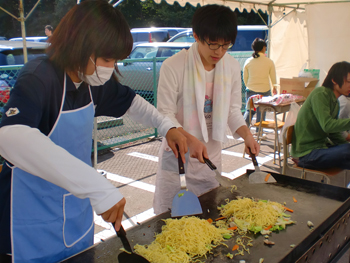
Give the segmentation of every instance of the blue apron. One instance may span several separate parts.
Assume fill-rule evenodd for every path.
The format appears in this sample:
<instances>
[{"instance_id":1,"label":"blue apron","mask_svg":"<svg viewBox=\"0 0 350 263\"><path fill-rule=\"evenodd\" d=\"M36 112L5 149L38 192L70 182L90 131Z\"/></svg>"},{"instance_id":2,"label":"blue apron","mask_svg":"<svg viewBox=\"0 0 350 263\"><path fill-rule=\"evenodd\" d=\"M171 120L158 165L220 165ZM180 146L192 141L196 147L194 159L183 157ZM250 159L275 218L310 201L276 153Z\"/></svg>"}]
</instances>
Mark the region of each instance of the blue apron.
<instances>
[{"instance_id":1,"label":"blue apron","mask_svg":"<svg viewBox=\"0 0 350 263\"><path fill-rule=\"evenodd\" d=\"M92 208L89 199L79 199L64 189L15 167L12 171L11 233L12 239L12 260L17 263L28 262L58 262L85 249L93 244L94 229ZM89 86L91 103L81 108L68 111L63 111L64 100L66 92L66 75L65 73L62 103L59 115L53 128L48 136L54 143L65 149L71 154L91 166L91 148L94 112L91 91Z\"/></svg>"}]
</instances>

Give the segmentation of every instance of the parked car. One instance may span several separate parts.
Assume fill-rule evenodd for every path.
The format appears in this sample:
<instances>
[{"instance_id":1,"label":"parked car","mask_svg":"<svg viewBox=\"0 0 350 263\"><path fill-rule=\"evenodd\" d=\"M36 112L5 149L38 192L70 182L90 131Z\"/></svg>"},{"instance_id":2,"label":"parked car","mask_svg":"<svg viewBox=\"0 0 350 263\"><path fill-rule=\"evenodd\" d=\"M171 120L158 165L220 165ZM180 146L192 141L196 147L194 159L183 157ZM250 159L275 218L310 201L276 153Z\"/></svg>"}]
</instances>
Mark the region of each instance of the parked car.
<instances>
[{"instance_id":1,"label":"parked car","mask_svg":"<svg viewBox=\"0 0 350 263\"><path fill-rule=\"evenodd\" d=\"M168 30L164 29L152 28L135 28L130 30L133 38L133 50L138 44L145 43L162 42L166 42L170 37Z\"/></svg>"},{"instance_id":2,"label":"parked car","mask_svg":"<svg viewBox=\"0 0 350 263\"><path fill-rule=\"evenodd\" d=\"M184 31L177 34L168 40L168 42L195 42L195 40L193 36L192 29L190 29L185 31Z\"/></svg>"},{"instance_id":3,"label":"parked car","mask_svg":"<svg viewBox=\"0 0 350 263\"><path fill-rule=\"evenodd\" d=\"M122 76L119 79L121 83L134 89L139 94L153 104L154 84L153 73L154 63L152 59L153 57L165 58L169 57L179 52L183 49L189 49L192 43L179 43L160 42L156 43L149 43L139 44L131 53L129 57L131 59L124 60L123 63L118 63L118 69ZM155 84L157 86L159 75L159 71L163 61L163 60L155 62L156 77ZM135 59L139 59L136 62Z\"/></svg>"},{"instance_id":4,"label":"parked car","mask_svg":"<svg viewBox=\"0 0 350 263\"><path fill-rule=\"evenodd\" d=\"M0 36L0 40L7 40L7 38L3 36Z\"/></svg>"},{"instance_id":5,"label":"parked car","mask_svg":"<svg viewBox=\"0 0 350 263\"><path fill-rule=\"evenodd\" d=\"M256 37L262 38L262 39L266 40L267 38L268 29L267 26L253 25L241 25L243 26L238 26L238 29L236 41L232 48L229 49L229 51L252 51L251 46L252 43ZM169 38L168 42L195 42L195 40L193 36L192 29L189 30L181 32L170 39Z\"/></svg>"},{"instance_id":6,"label":"parked car","mask_svg":"<svg viewBox=\"0 0 350 263\"><path fill-rule=\"evenodd\" d=\"M23 41L16 41L2 40L0 43L0 77L2 89L5 85L4 82L6 82L9 87L13 87L17 77L18 71L11 70L7 70L6 67L10 66L19 65L24 65L23 50ZM27 42L27 53L28 61L37 57L45 55L45 50L47 46L47 43Z\"/></svg>"},{"instance_id":7,"label":"parked car","mask_svg":"<svg viewBox=\"0 0 350 263\"><path fill-rule=\"evenodd\" d=\"M47 36L40 36L36 37L26 37L26 41L29 42L47 42ZM22 37L19 37L15 38L10 38L9 41L23 41L23 38Z\"/></svg>"},{"instance_id":8,"label":"parked car","mask_svg":"<svg viewBox=\"0 0 350 263\"><path fill-rule=\"evenodd\" d=\"M154 29L167 30L169 34L170 38L181 32L186 31L192 28L175 27L151 27L151 29ZM142 30L145 28L133 28L133 30Z\"/></svg>"}]
</instances>

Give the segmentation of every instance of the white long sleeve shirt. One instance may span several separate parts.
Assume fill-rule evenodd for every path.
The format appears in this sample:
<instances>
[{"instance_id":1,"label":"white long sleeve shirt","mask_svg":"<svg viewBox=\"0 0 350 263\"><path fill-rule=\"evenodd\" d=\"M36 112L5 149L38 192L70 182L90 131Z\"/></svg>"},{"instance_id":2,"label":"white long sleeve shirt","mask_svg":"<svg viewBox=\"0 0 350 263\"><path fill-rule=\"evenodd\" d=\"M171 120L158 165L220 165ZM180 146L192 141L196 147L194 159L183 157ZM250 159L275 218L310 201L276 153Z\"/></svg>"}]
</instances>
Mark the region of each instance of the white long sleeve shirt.
<instances>
[{"instance_id":1,"label":"white long sleeve shirt","mask_svg":"<svg viewBox=\"0 0 350 263\"><path fill-rule=\"evenodd\" d=\"M185 52L179 52L179 53L169 58L163 62L160 72L160 77L158 85L158 110L164 115L170 118L177 127L182 127L183 123L183 118L187 117L183 115L183 88L184 74ZM240 110L242 105L241 96L241 87L240 66L237 60L232 57L232 63L224 66L230 67L232 83L230 95L231 94L228 117L228 125L234 137L239 138L240 136L236 133L237 129L244 125L246 125ZM203 109L204 107L204 101L203 103Z\"/></svg>"},{"instance_id":2,"label":"white long sleeve shirt","mask_svg":"<svg viewBox=\"0 0 350 263\"><path fill-rule=\"evenodd\" d=\"M103 177L92 167L77 158L73 156L64 149L54 143L45 135L41 133L38 129L23 125L11 125L0 128L0 155L17 167L63 188L80 198L89 198L92 206L98 215L108 210L123 198L119 190ZM170 119L163 116L149 103L137 95L136 95L127 113L132 119L146 126L158 128L160 134L165 135L170 128L175 126Z\"/></svg>"}]
</instances>

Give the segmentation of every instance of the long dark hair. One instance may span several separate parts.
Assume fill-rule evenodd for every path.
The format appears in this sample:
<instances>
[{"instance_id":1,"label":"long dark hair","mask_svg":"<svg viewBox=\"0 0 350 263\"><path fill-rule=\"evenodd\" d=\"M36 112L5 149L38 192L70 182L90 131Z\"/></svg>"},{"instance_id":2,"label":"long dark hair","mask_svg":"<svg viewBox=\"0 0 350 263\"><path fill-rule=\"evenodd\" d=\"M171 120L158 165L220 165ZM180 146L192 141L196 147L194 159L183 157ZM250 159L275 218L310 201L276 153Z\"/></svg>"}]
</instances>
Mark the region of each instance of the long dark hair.
<instances>
[{"instance_id":1,"label":"long dark hair","mask_svg":"<svg viewBox=\"0 0 350 263\"><path fill-rule=\"evenodd\" d=\"M251 46L254 51L252 54L253 57L256 58L260 57L260 55L258 54L264 47L268 47L267 46L266 42L262 39L260 38L256 38L253 42Z\"/></svg>"},{"instance_id":2,"label":"long dark hair","mask_svg":"<svg viewBox=\"0 0 350 263\"><path fill-rule=\"evenodd\" d=\"M350 72L350 63L345 61L335 63L330 69L322 85L323 86L327 88L334 89L334 84L332 80L341 87L344 83L345 78L347 78L347 76Z\"/></svg>"},{"instance_id":3,"label":"long dark hair","mask_svg":"<svg viewBox=\"0 0 350 263\"><path fill-rule=\"evenodd\" d=\"M129 27L124 17L121 12L111 6L107 1L101 0L90 1L86 0L79 4L74 6L63 18L57 27L54 35L49 39L50 44L47 49L47 53L50 59L60 68L67 71L74 71L81 70L85 75L85 71L90 57L93 53L95 56L95 61L98 57L107 58L113 58L117 60L121 60L127 57L132 50L133 42Z\"/></svg>"}]
</instances>

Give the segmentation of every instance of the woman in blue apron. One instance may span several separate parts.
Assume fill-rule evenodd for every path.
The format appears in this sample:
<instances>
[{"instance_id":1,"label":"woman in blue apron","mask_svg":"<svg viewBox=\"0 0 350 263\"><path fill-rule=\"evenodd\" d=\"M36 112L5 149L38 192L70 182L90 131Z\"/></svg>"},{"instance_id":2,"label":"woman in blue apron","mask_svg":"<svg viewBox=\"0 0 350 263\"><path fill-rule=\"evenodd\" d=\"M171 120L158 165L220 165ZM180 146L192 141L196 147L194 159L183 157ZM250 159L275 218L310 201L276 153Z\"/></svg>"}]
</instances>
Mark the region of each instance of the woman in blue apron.
<instances>
[{"instance_id":1,"label":"woman in blue apron","mask_svg":"<svg viewBox=\"0 0 350 263\"><path fill-rule=\"evenodd\" d=\"M87 248L93 244L94 225L93 220L93 209L108 222L115 222L117 231L121 223L125 200L118 190L95 170L91 166L91 151L93 118L97 116L106 116L119 117L127 113L132 119L150 127L157 127L160 134L165 135L169 145L177 155L176 143L179 147L182 158L187 150L186 139L179 133L170 120L159 114L157 110L128 87L120 85L114 73L116 61L127 57L132 47L132 39L128 25L120 12L105 1L85 1L69 11L59 24L50 40L50 45L47 51L49 57L41 57L30 61L21 70L8 102L4 108L4 112L0 126L0 155L6 159L0 178L0 262L58 262Z\"/></svg>"}]
</instances>

